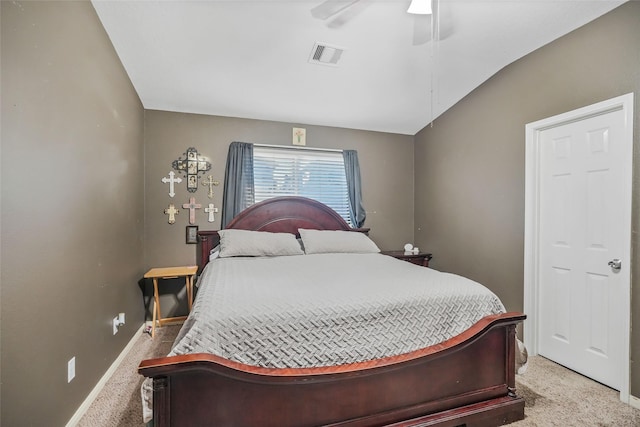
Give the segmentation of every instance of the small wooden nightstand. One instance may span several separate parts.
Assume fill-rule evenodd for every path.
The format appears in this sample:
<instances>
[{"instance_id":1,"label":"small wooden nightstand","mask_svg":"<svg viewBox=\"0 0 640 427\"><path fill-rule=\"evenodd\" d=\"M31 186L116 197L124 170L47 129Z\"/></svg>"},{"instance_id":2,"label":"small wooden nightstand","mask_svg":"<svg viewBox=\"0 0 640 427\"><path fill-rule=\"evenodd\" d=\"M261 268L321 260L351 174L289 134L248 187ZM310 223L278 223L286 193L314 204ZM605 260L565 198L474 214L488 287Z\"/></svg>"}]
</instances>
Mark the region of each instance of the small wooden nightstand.
<instances>
[{"instance_id":1,"label":"small wooden nightstand","mask_svg":"<svg viewBox=\"0 0 640 427\"><path fill-rule=\"evenodd\" d=\"M186 316L163 318L161 316L160 304L158 288L158 279L169 279L185 277L185 283L187 294L189 311L191 310L193 293L193 278L197 271L197 266L183 266L179 267L151 268L144 276L144 278L152 278L154 286L154 301L152 327L151 337L154 337L155 333L156 321L161 327L164 322L183 320L186 319Z\"/></svg>"},{"instance_id":2,"label":"small wooden nightstand","mask_svg":"<svg viewBox=\"0 0 640 427\"><path fill-rule=\"evenodd\" d=\"M391 256L395 258L409 262L421 266L428 267L429 262L432 258L432 253L409 253L402 250L396 250L394 251L381 251L382 254Z\"/></svg>"}]
</instances>

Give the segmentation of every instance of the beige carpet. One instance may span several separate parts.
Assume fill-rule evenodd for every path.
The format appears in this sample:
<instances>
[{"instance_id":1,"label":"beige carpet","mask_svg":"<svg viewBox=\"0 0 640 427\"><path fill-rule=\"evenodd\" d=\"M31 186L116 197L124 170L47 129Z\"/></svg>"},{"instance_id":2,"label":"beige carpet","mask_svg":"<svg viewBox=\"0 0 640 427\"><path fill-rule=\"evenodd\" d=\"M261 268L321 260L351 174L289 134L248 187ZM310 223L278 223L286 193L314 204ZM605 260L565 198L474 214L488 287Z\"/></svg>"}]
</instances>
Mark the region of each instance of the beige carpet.
<instances>
[{"instance_id":1,"label":"beige carpet","mask_svg":"<svg viewBox=\"0 0 640 427\"><path fill-rule=\"evenodd\" d=\"M525 398L525 419L509 426L516 427L578 426L636 427L640 427L640 411L620 402L619 393L562 367L541 357L530 357L527 371L522 375L517 376L517 393ZM141 360L167 355L180 326L176 325L156 329L156 337L152 340L148 334L141 334L135 345L84 416L78 425L84 427L114 427L143 426L140 399L140 387L142 379L137 373L137 367Z\"/></svg>"},{"instance_id":2,"label":"beige carpet","mask_svg":"<svg viewBox=\"0 0 640 427\"><path fill-rule=\"evenodd\" d=\"M640 427L640 411L619 401L619 392L611 389L539 356L530 358L527 370L524 374L516 376L517 388L517 393L525 399L525 419L509 425L515 427L580 426Z\"/></svg>"},{"instance_id":3,"label":"beige carpet","mask_svg":"<svg viewBox=\"0 0 640 427\"><path fill-rule=\"evenodd\" d=\"M143 426L140 388L143 378L137 372L138 365L143 360L167 355L179 330L182 325L168 325L156 329L156 336L152 339L149 334L142 333L128 355L126 357L78 424L79 427L118 427Z\"/></svg>"}]
</instances>

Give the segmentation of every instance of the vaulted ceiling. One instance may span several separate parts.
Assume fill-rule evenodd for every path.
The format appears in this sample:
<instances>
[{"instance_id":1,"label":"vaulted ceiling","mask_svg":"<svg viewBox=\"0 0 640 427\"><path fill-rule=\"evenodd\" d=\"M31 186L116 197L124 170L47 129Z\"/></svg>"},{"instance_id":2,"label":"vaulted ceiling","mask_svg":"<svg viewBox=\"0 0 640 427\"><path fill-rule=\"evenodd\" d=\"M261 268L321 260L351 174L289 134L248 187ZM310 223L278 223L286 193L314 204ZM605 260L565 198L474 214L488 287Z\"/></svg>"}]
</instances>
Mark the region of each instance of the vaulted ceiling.
<instances>
[{"instance_id":1,"label":"vaulted ceiling","mask_svg":"<svg viewBox=\"0 0 640 427\"><path fill-rule=\"evenodd\" d=\"M410 0L222 0L210 1L160 0L93 0L93 4L145 108L151 109L371 130L413 135L505 66L538 48L604 14L625 1L549 0L432 0L436 13L429 16L411 15L406 12ZM335 64L327 65L308 62L317 43L344 50Z\"/></svg>"}]
</instances>

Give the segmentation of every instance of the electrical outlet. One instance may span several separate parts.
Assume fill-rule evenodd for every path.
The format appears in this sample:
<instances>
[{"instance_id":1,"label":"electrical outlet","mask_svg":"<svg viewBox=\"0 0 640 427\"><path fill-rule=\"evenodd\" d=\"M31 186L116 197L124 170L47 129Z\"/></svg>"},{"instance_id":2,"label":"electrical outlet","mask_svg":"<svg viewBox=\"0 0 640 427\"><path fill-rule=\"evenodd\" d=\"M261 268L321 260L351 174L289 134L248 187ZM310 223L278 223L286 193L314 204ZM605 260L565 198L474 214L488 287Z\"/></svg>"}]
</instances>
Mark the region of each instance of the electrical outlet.
<instances>
[{"instance_id":1,"label":"electrical outlet","mask_svg":"<svg viewBox=\"0 0 640 427\"><path fill-rule=\"evenodd\" d=\"M68 383L69 383L74 379L75 375L75 356L68 361Z\"/></svg>"},{"instance_id":2,"label":"electrical outlet","mask_svg":"<svg viewBox=\"0 0 640 427\"><path fill-rule=\"evenodd\" d=\"M113 335L117 334L119 325L120 325L119 318L120 317L115 317L113 320Z\"/></svg>"}]
</instances>

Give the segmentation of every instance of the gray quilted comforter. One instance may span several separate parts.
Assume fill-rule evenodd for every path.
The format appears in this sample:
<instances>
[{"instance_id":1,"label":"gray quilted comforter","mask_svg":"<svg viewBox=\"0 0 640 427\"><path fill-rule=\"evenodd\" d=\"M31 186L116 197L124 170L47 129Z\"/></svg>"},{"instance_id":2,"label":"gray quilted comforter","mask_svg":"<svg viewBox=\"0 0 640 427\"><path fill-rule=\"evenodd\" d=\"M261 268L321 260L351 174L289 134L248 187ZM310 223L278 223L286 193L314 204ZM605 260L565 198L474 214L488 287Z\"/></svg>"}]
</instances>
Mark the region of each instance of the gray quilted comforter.
<instances>
[{"instance_id":1,"label":"gray quilted comforter","mask_svg":"<svg viewBox=\"0 0 640 427\"><path fill-rule=\"evenodd\" d=\"M199 352L212 353L237 362L264 367L314 367L351 363L405 353L444 341L464 331L484 316L504 312L504 307L498 298L486 288L468 279L422 267L379 254L319 254L268 258L218 258L211 262L199 281L197 300L174 345L171 355Z\"/></svg>"},{"instance_id":2,"label":"gray quilted comforter","mask_svg":"<svg viewBox=\"0 0 640 427\"><path fill-rule=\"evenodd\" d=\"M352 363L406 353L444 341L464 331L485 316L505 312L503 304L490 290L474 281L458 276L415 265L380 254L317 254L266 258L217 258L208 264L198 282L197 297L190 314L175 341L170 356L191 353L212 353L237 362L264 367L315 367ZM152 392L148 378L142 389L145 422L151 418Z\"/></svg>"}]
</instances>

